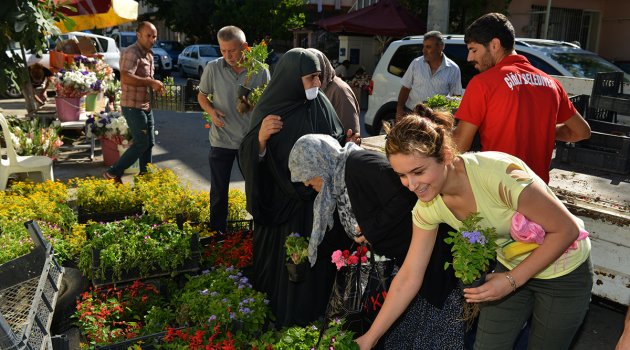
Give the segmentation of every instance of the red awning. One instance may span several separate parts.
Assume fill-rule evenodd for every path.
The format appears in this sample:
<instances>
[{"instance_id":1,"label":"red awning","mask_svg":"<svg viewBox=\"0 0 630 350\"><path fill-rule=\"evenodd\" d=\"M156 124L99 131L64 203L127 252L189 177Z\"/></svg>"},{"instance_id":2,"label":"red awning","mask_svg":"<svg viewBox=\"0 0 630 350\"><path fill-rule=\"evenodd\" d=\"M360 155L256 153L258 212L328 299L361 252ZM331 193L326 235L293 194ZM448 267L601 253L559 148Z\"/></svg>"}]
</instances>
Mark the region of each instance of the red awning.
<instances>
[{"instance_id":1,"label":"red awning","mask_svg":"<svg viewBox=\"0 0 630 350\"><path fill-rule=\"evenodd\" d=\"M399 4L394 0L382 0L377 3L368 7L342 15L337 16L321 20L316 23L327 31L337 33L341 32L368 35L379 35L397 37L401 37L409 35L418 35L426 33L426 23L414 17Z\"/></svg>"}]
</instances>

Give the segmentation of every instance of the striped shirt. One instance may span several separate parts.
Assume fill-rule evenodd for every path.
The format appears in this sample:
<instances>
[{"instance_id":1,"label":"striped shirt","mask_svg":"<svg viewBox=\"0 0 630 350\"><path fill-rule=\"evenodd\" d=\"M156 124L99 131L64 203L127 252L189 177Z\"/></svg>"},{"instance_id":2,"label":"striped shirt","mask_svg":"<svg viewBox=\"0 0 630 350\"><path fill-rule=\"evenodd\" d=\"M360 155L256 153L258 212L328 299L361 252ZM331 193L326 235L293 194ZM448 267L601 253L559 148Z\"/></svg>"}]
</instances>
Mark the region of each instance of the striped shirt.
<instances>
[{"instance_id":1,"label":"striped shirt","mask_svg":"<svg viewBox=\"0 0 630 350\"><path fill-rule=\"evenodd\" d=\"M402 85L407 88L411 89L410 93L405 105L408 109L413 110L416 105L425 101L429 98L437 94L446 95L462 95L461 74L459 67L456 63L443 54L442 57L442 63L435 73L432 73L429 64L424 60L424 56L420 56L412 61L402 79Z\"/></svg>"},{"instance_id":2,"label":"striped shirt","mask_svg":"<svg viewBox=\"0 0 630 350\"><path fill-rule=\"evenodd\" d=\"M145 50L136 42L125 49L120 58L120 70L140 77L153 77L154 71L153 58L153 54L151 50ZM127 84L122 84L121 91L121 106L146 110L150 110L150 98L149 87L145 86L134 86Z\"/></svg>"}]
</instances>

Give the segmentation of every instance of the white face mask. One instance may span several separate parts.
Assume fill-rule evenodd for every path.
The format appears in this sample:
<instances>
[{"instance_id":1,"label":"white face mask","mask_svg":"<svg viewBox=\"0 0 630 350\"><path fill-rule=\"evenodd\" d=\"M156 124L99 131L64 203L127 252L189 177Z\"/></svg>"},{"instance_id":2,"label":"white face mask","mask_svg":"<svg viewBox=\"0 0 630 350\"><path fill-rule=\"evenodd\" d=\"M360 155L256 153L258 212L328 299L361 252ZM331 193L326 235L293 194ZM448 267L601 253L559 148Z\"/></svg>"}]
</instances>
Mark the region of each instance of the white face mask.
<instances>
[{"instance_id":1,"label":"white face mask","mask_svg":"<svg viewBox=\"0 0 630 350\"><path fill-rule=\"evenodd\" d=\"M319 89L318 87L314 87L305 90L307 100L313 100L317 97Z\"/></svg>"}]
</instances>

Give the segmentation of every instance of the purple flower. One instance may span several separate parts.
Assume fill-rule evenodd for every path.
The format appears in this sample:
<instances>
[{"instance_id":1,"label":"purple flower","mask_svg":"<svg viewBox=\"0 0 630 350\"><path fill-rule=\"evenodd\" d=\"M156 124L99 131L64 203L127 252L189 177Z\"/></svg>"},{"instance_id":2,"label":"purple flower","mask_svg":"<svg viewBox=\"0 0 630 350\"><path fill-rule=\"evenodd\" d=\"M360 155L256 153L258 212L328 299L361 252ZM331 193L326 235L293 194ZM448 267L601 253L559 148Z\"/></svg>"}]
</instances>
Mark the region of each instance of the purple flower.
<instances>
[{"instance_id":1,"label":"purple flower","mask_svg":"<svg viewBox=\"0 0 630 350\"><path fill-rule=\"evenodd\" d=\"M217 316L215 315L211 315L208 320L209 324L210 323L216 320L217 318Z\"/></svg>"},{"instance_id":2,"label":"purple flower","mask_svg":"<svg viewBox=\"0 0 630 350\"><path fill-rule=\"evenodd\" d=\"M202 295L208 295L209 292L208 289L204 289L204 290L198 292Z\"/></svg>"},{"instance_id":3,"label":"purple flower","mask_svg":"<svg viewBox=\"0 0 630 350\"><path fill-rule=\"evenodd\" d=\"M471 244L478 243L482 245L485 245L486 241L486 239L484 235L479 231L473 231L471 232L467 231L463 231L462 234L463 237L468 239L468 240Z\"/></svg>"}]
</instances>

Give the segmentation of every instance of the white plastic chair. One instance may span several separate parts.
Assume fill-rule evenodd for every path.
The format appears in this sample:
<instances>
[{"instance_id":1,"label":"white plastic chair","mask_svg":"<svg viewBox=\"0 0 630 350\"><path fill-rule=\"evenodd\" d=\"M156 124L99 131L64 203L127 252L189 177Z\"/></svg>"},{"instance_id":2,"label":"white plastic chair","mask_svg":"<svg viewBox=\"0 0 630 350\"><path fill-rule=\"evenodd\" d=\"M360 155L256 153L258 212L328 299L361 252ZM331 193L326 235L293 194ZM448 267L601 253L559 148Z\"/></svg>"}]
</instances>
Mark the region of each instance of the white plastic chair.
<instances>
[{"instance_id":1,"label":"white plastic chair","mask_svg":"<svg viewBox=\"0 0 630 350\"><path fill-rule=\"evenodd\" d=\"M53 162L51 158L44 156L18 156L12 142L10 130L7 121L1 113L0 116L0 126L2 129L6 145L6 153L7 159L0 158L0 190L5 190L8 180L10 174L20 173L41 172L43 181L48 180L54 181L53 166Z\"/></svg>"}]
</instances>

